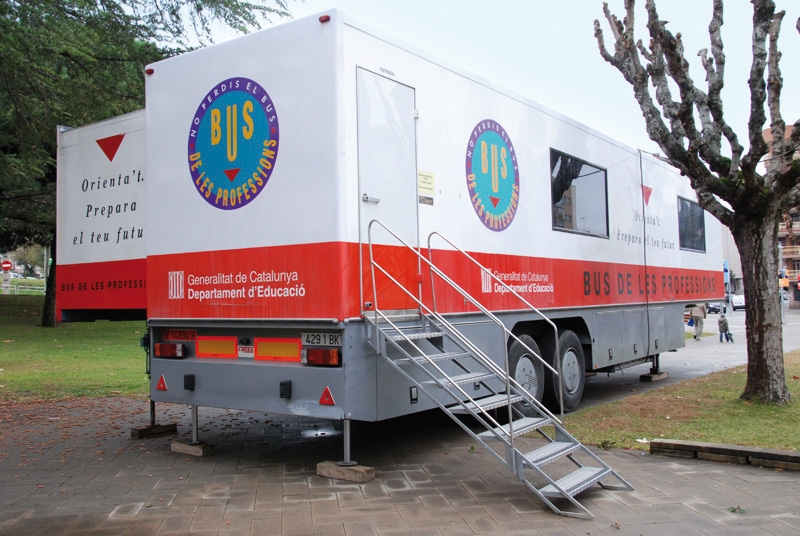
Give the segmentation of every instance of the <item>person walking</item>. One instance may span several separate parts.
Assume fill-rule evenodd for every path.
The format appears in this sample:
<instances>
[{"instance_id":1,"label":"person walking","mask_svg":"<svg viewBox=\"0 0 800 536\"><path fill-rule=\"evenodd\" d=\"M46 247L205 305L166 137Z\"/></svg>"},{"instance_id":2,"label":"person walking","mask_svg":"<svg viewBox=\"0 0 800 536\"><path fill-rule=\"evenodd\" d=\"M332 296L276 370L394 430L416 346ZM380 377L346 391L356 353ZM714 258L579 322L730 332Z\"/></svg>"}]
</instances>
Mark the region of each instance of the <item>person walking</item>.
<instances>
[{"instance_id":1,"label":"person walking","mask_svg":"<svg viewBox=\"0 0 800 536\"><path fill-rule=\"evenodd\" d=\"M706 317L706 309L703 303L694 305L691 309L690 312L694 325L694 339L699 341L701 336L702 336L704 320Z\"/></svg>"},{"instance_id":2,"label":"person walking","mask_svg":"<svg viewBox=\"0 0 800 536\"><path fill-rule=\"evenodd\" d=\"M723 338L729 342L734 343L733 337L729 330L729 326L728 321L724 314L721 314L718 320L719 335L720 343L723 343Z\"/></svg>"}]
</instances>

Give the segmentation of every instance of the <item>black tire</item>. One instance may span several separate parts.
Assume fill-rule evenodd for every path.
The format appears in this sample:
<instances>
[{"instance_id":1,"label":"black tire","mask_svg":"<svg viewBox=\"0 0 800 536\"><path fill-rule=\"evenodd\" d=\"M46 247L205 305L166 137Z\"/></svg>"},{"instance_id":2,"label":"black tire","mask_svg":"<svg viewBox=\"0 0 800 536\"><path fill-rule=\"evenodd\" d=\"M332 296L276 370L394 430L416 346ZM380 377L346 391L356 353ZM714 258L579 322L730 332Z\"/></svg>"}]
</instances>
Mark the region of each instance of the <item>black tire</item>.
<instances>
[{"instance_id":1,"label":"black tire","mask_svg":"<svg viewBox=\"0 0 800 536\"><path fill-rule=\"evenodd\" d=\"M510 376L526 390L537 402L542 400L545 384L544 366L541 360L534 356L520 343L514 340L508 350L509 368ZM533 351L541 356L539 348L533 338L527 335L522 335L518 338ZM527 415L534 416L536 412L528 408L530 404L523 404L518 408Z\"/></svg>"},{"instance_id":2,"label":"black tire","mask_svg":"<svg viewBox=\"0 0 800 536\"><path fill-rule=\"evenodd\" d=\"M559 350L561 363L564 404L564 412L574 411L578 406L584 390L586 375L585 358L582 346L578 337L573 331L565 330L559 333ZM554 412L559 411L559 385L555 375L548 368L545 372L545 383L544 404ZM555 348L551 338L543 344L544 356L552 367L557 370L554 357Z\"/></svg>"}]
</instances>

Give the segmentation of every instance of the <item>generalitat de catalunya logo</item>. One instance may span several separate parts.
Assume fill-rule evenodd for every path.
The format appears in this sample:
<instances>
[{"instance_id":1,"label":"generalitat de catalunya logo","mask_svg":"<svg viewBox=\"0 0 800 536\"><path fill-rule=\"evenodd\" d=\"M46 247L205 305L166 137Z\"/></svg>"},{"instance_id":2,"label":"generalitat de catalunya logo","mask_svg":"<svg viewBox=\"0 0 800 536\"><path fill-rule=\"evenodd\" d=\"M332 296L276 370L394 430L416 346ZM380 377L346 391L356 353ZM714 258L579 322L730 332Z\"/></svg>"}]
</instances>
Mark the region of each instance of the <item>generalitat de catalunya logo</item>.
<instances>
[{"instance_id":1,"label":"generalitat de catalunya logo","mask_svg":"<svg viewBox=\"0 0 800 536\"><path fill-rule=\"evenodd\" d=\"M211 205L220 209L229 210L241 208L257 197L267 183L274 169L279 147L279 127L278 118L272 100L263 86L247 78L239 77L225 80L212 88L203 99L195 112L189 132L188 145L188 164L193 182L199 194Z\"/></svg>"},{"instance_id":2,"label":"generalitat de catalunya logo","mask_svg":"<svg viewBox=\"0 0 800 536\"><path fill-rule=\"evenodd\" d=\"M497 232L505 230L512 223L518 207L519 193L519 172L516 154L508 134L499 123L490 119L485 119L476 125L470 136L466 152L466 174L471 203L478 217L487 228Z\"/></svg>"}]
</instances>

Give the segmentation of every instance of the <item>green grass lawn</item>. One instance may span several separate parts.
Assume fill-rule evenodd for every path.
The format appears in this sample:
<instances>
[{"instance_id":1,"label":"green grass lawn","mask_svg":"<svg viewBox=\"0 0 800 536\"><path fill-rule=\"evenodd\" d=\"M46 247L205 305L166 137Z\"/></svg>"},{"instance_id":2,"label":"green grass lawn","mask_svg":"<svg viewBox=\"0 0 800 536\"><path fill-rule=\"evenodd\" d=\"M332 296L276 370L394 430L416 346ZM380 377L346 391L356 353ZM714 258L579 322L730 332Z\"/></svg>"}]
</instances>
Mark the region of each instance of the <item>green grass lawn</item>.
<instances>
[{"instance_id":1,"label":"green grass lawn","mask_svg":"<svg viewBox=\"0 0 800 536\"><path fill-rule=\"evenodd\" d=\"M744 389L746 378L745 366L740 366L644 393L636 394L619 401L578 411L565 417L568 430L584 443L602 446L647 449L649 445L642 441L656 438L689 440L797 451L800 447L800 406L796 402L781 406L744 401L738 398ZM800 350L785 355L785 374L789 389L795 399L800 395Z\"/></svg>"},{"instance_id":2,"label":"green grass lawn","mask_svg":"<svg viewBox=\"0 0 800 536\"><path fill-rule=\"evenodd\" d=\"M40 328L43 296L0 295L0 402L17 402L35 400L120 395L144 398L148 391L148 382L145 372L145 353L138 342L145 329L144 321L111 322L63 323L56 328Z\"/></svg>"}]
</instances>

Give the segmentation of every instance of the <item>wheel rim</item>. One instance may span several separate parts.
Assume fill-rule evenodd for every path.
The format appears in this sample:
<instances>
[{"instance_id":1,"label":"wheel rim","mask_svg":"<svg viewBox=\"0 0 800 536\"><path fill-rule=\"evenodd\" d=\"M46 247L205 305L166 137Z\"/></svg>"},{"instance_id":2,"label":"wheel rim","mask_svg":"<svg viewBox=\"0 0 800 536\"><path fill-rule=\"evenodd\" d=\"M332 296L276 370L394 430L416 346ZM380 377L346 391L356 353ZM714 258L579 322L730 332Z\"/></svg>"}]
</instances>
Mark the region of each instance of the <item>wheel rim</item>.
<instances>
[{"instance_id":1,"label":"wheel rim","mask_svg":"<svg viewBox=\"0 0 800 536\"><path fill-rule=\"evenodd\" d=\"M570 348L565 352L562 364L562 372L564 389L567 394L573 394L578 390L580 383L580 362L574 349Z\"/></svg>"},{"instance_id":2,"label":"wheel rim","mask_svg":"<svg viewBox=\"0 0 800 536\"><path fill-rule=\"evenodd\" d=\"M538 387L539 379L537 376L533 361L529 355L522 355L518 361L514 373L514 379L530 394L535 398L538 393Z\"/></svg>"}]
</instances>

